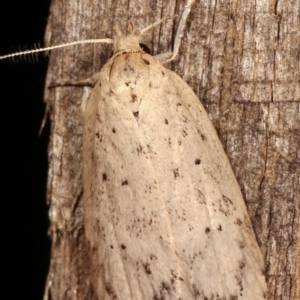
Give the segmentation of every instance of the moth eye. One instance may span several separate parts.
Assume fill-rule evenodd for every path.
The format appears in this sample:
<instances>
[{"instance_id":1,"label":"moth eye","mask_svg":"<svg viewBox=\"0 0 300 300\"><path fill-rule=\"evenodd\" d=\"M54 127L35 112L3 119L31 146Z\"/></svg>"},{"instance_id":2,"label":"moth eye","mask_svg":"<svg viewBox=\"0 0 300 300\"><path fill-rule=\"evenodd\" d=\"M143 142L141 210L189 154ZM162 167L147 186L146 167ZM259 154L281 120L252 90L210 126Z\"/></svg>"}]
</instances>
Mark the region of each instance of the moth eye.
<instances>
[{"instance_id":1,"label":"moth eye","mask_svg":"<svg viewBox=\"0 0 300 300\"><path fill-rule=\"evenodd\" d=\"M150 50L147 45L146 45L142 43L139 44L142 50L148 54L152 54L150 52Z\"/></svg>"}]
</instances>

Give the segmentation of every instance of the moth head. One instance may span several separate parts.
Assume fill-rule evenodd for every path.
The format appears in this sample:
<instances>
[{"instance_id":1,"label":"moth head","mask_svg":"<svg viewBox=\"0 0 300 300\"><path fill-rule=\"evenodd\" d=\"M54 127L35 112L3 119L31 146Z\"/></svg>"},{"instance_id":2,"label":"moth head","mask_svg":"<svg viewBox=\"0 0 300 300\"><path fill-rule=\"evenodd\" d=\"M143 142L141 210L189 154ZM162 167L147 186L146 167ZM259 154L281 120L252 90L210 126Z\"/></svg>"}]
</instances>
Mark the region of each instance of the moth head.
<instances>
[{"instance_id":1,"label":"moth head","mask_svg":"<svg viewBox=\"0 0 300 300\"><path fill-rule=\"evenodd\" d=\"M139 44L140 36L140 32L135 29L135 24L131 21L129 21L129 26L130 32L128 35L124 35L117 24L113 28L118 36L115 38L114 47L114 53L116 53L120 51L131 52L143 52Z\"/></svg>"}]
</instances>

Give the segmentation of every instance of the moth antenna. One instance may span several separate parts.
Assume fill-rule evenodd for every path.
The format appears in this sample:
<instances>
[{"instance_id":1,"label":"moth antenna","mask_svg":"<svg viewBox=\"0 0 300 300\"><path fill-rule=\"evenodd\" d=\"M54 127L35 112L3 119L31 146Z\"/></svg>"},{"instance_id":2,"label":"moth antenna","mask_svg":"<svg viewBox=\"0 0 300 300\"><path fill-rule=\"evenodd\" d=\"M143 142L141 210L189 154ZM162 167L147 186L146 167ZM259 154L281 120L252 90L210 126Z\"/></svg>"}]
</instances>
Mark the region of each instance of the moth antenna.
<instances>
[{"instance_id":1,"label":"moth antenna","mask_svg":"<svg viewBox=\"0 0 300 300\"><path fill-rule=\"evenodd\" d=\"M113 26L113 30L116 32L117 36L120 36L118 37L123 36L123 34L118 24L117 24Z\"/></svg>"},{"instance_id":2,"label":"moth antenna","mask_svg":"<svg viewBox=\"0 0 300 300\"><path fill-rule=\"evenodd\" d=\"M9 58L13 58L25 55L34 54L42 52L53 51L51 50L62 48L80 44L92 44L101 43L114 44L114 40L109 38L105 39L93 39L78 41L71 42L63 44L46 47L37 49L29 50L22 51L5 55L0 56L0 60L6 59Z\"/></svg>"},{"instance_id":3,"label":"moth antenna","mask_svg":"<svg viewBox=\"0 0 300 300\"><path fill-rule=\"evenodd\" d=\"M129 28L132 34L133 32L133 35L136 31L136 28L134 22L130 20L128 23Z\"/></svg>"},{"instance_id":4,"label":"moth antenna","mask_svg":"<svg viewBox=\"0 0 300 300\"><path fill-rule=\"evenodd\" d=\"M142 36L145 32L160 24L169 19L173 19L177 17L177 15L173 16L169 16L156 22L152 24L147 27L137 31L136 33L138 36Z\"/></svg>"}]
</instances>

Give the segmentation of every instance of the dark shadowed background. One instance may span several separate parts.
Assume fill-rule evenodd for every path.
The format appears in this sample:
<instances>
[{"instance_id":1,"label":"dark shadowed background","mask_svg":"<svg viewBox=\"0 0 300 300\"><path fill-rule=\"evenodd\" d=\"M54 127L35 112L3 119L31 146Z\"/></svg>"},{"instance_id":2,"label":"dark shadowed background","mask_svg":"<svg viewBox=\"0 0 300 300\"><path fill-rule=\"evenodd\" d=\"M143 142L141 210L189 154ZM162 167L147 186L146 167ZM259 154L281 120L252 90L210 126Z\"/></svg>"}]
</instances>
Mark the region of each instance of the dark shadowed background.
<instances>
[{"instance_id":1,"label":"dark shadowed background","mask_svg":"<svg viewBox=\"0 0 300 300\"><path fill-rule=\"evenodd\" d=\"M6 299L42 299L44 286L48 268L50 249L50 241L47 235L48 221L46 199L47 161L47 146L49 134L49 122L40 136L38 134L43 119L45 107L43 100L44 81L47 67L47 60L41 54L36 62L32 57L20 58L14 61L10 60L0 61L1 97L1 146L2 168L1 185L3 192L1 196L1 212L3 216L1 220L1 225L3 237L1 243L3 264L1 268L4 291L2 293ZM20 1L1 2L0 15L0 55L17 51L26 48L33 48L36 43L42 43L50 4L50 0L38 1L34 0Z\"/></svg>"}]
</instances>

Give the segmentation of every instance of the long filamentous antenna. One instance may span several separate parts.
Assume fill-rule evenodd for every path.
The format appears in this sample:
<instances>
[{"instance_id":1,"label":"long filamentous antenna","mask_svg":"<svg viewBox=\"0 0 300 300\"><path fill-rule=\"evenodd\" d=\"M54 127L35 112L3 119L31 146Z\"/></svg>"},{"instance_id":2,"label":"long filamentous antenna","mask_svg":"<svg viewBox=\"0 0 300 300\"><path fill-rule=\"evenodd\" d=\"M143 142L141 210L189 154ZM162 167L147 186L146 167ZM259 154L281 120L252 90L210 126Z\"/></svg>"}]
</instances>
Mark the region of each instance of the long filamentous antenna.
<instances>
[{"instance_id":1,"label":"long filamentous antenna","mask_svg":"<svg viewBox=\"0 0 300 300\"><path fill-rule=\"evenodd\" d=\"M114 40L109 38L105 39L91 39L79 41L76 41L58 45L55 45L47 47L37 49L29 50L22 51L0 56L0 60L22 56L31 54L35 54L37 53L50 51L56 49L67 47L80 44L92 44L101 43L114 44Z\"/></svg>"}]
</instances>

